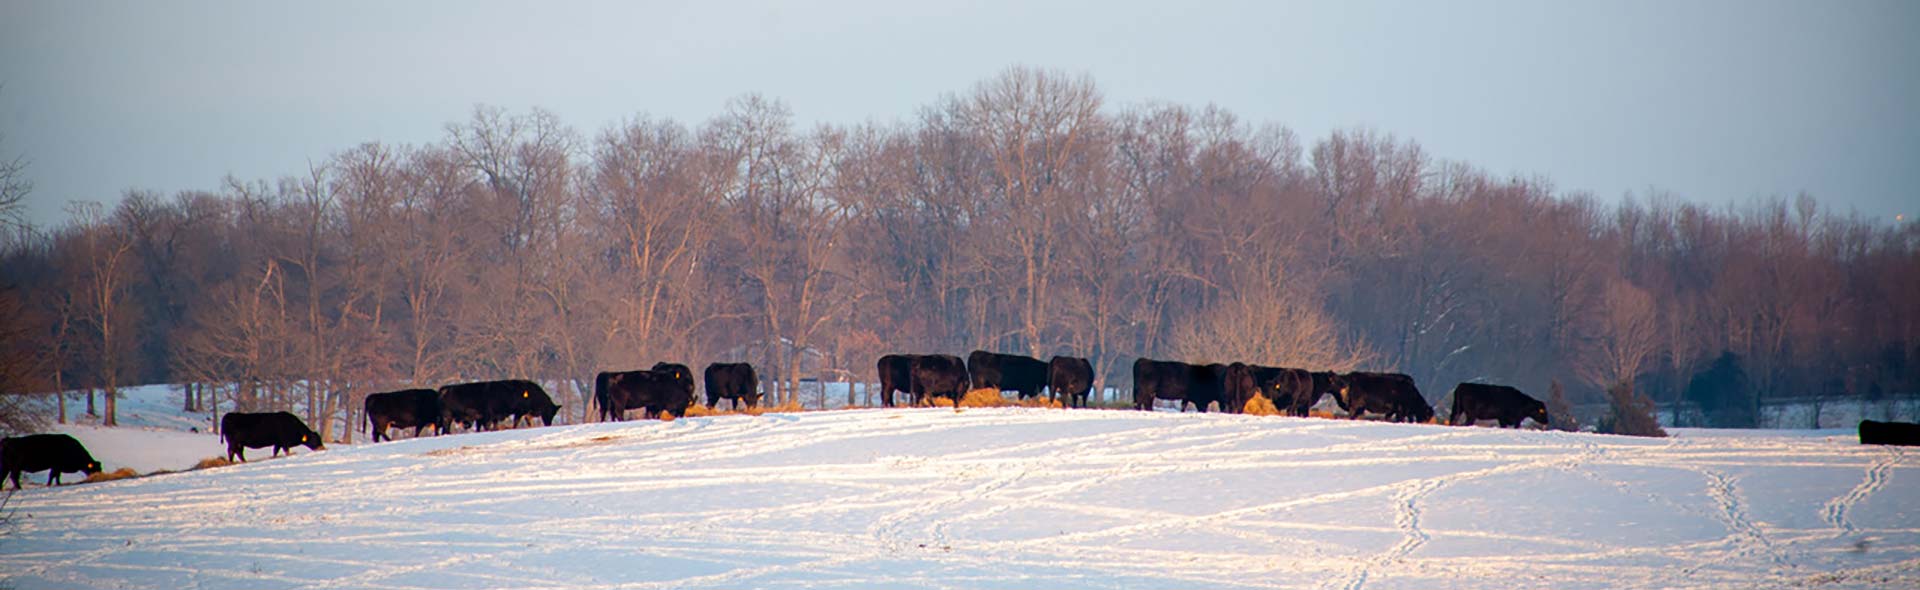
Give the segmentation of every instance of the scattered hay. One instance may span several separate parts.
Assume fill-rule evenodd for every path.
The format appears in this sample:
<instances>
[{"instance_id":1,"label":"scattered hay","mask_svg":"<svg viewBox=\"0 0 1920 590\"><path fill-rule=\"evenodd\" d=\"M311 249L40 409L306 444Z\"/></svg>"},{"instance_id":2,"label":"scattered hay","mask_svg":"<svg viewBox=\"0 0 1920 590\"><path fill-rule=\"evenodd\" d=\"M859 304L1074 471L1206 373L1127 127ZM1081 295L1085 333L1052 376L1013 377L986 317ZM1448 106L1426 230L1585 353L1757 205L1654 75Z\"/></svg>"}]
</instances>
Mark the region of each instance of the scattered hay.
<instances>
[{"instance_id":1,"label":"scattered hay","mask_svg":"<svg viewBox=\"0 0 1920 590\"><path fill-rule=\"evenodd\" d=\"M1279 416L1283 414L1271 401L1263 395L1253 395L1245 404L1243 408L1243 413L1248 415L1261 416Z\"/></svg>"},{"instance_id":2,"label":"scattered hay","mask_svg":"<svg viewBox=\"0 0 1920 590\"><path fill-rule=\"evenodd\" d=\"M123 467L110 472L106 471L97 472L87 476L81 483L94 483L142 477L139 473L130 468Z\"/></svg>"},{"instance_id":3,"label":"scattered hay","mask_svg":"<svg viewBox=\"0 0 1920 590\"><path fill-rule=\"evenodd\" d=\"M1310 417L1326 419L1334 419L1338 418L1336 415L1330 412L1317 410L1311 410L1307 413Z\"/></svg>"},{"instance_id":4,"label":"scattered hay","mask_svg":"<svg viewBox=\"0 0 1920 590\"><path fill-rule=\"evenodd\" d=\"M222 467L230 466L236 463L221 457L209 457L200 461L193 466L190 470L197 470Z\"/></svg>"},{"instance_id":5,"label":"scattered hay","mask_svg":"<svg viewBox=\"0 0 1920 590\"><path fill-rule=\"evenodd\" d=\"M711 408L701 404L690 404L685 412L684 416L689 418L715 416L732 414L737 412L721 409L719 407Z\"/></svg>"},{"instance_id":6,"label":"scattered hay","mask_svg":"<svg viewBox=\"0 0 1920 590\"><path fill-rule=\"evenodd\" d=\"M998 389L982 388L968 391L957 406L964 408L985 408L1014 406L1015 402L1004 397Z\"/></svg>"},{"instance_id":7,"label":"scattered hay","mask_svg":"<svg viewBox=\"0 0 1920 590\"><path fill-rule=\"evenodd\" d=\"M1034 408L1057 409L1065 409L1060 400L1050 399L1040 396L1036 396L1032 398L1017 400L1013 402L1017 407Z\"/></svg>"},{"instance_id":8,"label":"scattered hay","mask_svg":"<svg viewBox=\"0 0 1920 590\"><path fill-rule=\"evenodd\" d=\"M795 413L809 411L797 400L790 400L777 406L758 406L741 410L741 412L748 415L757 416L766 413Z\"/></svg>"}]
</instances>

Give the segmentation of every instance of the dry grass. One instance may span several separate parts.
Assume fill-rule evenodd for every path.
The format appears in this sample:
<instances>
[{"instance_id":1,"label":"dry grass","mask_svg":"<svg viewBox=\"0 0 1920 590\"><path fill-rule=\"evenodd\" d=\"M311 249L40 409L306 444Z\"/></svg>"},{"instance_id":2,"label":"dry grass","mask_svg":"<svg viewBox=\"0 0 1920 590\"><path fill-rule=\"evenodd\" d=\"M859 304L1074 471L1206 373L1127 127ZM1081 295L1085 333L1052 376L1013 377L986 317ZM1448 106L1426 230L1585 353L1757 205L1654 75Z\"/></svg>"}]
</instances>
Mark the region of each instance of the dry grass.
<instances>
[{"instance_id":1,"label":"dry grass","mask_svg":"<svg viewBox=\"0 0 1920 590\"><path fill-rule=\"evenodd\" d=\"M1310 410L1308 414L1310 417L1326 419L1337 419L1336 415L1329 412L1317 410Z\"/></svg>"},{"instance_id":2,"label":"dry grass","mask_svg":"<svg viewBox=\"0 0 1920 590\"><path fill-rule=\"evenodd\" d=\"M131 468L124 467L110 472L106 471L97 472L87 476L81 483L94 483L135 478L142 476Z\"/></svg>"},{"instance_id":3,"label":"dry grass","mask_svg":"<svg viewBox=\"0 0 1920 590\"><path fill-rule=\"evenodd\" d=\"M1263 395L1254 395L1244 404L1243 413L1248 415L1263 416L1277 416L1284 415L1271 401Z\"/></svg>"}]
</instances>

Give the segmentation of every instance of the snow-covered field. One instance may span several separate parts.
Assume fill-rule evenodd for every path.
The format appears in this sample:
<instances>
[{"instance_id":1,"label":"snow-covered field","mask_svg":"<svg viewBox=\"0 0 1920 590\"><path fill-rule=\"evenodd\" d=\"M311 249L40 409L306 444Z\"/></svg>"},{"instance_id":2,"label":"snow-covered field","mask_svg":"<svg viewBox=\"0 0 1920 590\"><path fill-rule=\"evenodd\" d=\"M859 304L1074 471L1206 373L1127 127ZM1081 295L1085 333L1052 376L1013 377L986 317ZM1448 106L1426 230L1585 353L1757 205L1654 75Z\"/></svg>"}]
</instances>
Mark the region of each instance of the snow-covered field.
<instances>
[{"instance_id":1,"label":"snow-covered field","mask_svg":"<svg viewBox=\"0 0 1920 590\"><path fill-rule=\"evenodd\" d=\"M353 446L224 468L54 489L31 487L11 498L16 521L0 542L0 579L19 588L1150 588L1435 588L1920 588L1920 468L1899 449L1859 446L1848 431L1681 431L1671 439L1285 418L1111 411L907 409L734 416L528 429ZM121 441L95 453L122 456Z\"/></svg>"}]
</instances>

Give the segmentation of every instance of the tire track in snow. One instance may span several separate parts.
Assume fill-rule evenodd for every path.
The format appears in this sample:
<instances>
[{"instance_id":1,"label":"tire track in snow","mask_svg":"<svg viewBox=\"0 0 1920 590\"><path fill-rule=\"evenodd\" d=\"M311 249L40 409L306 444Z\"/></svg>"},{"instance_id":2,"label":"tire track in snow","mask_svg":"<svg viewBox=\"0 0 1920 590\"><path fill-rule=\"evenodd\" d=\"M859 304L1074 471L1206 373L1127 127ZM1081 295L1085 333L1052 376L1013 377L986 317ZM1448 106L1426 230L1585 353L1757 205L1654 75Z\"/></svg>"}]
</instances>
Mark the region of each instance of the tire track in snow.
<instances>
[{"instance_id":1,"label":"tire track in snow","mask_svg":"<svg viewBox=\"0 0 1920 590\"><path fill-rule=\"evenodd\" d=\"M1900 462L1902 455L1901 449L1889 446L1882 457L1871 462L1865 473L1864 480L1846 493L1826 503L1822 511L1823 519L1836 530L1834 539L1857 534L1859 530L1847 515L1852 507L1863 501L1885 486L1892 468Z\"/></svg>"}]
</instances>

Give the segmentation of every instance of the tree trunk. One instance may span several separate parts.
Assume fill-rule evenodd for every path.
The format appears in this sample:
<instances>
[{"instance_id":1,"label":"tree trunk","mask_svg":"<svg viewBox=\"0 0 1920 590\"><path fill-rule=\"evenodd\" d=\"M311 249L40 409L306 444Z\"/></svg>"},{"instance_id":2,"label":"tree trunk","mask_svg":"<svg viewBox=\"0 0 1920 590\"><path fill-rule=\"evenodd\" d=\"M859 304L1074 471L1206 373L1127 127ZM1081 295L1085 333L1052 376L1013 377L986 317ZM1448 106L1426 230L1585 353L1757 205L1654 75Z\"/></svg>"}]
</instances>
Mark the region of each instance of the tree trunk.
<instances>
[{"instance_id":1,"label":"tree trunk","mask_svg":"<svg viewBox=\"0 0 1920 590\"><path fill-rule=\"evenodd\" d=\"M117 426L117 385L110 379L104 396L105 414L103 422L103 426Z\"/></svg>"}]
</instances>

